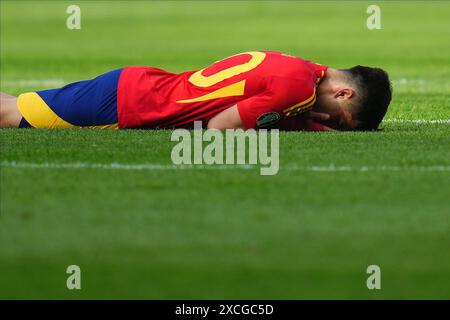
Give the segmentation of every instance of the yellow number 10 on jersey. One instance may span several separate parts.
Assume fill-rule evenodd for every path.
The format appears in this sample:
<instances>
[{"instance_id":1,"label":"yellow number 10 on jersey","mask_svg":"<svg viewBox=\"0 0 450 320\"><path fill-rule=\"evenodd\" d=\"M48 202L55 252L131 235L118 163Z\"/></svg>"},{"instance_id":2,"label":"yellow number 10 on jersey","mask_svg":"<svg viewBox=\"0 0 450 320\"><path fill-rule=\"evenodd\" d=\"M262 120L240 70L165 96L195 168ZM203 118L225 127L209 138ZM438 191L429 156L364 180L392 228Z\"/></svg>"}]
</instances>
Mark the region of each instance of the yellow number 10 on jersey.
<instances>
[{"instance_id":1,"label":"yellow number 10 on jersey","mask_svg":"<svg viewBox=\"0 0 450 320\"><path fill-rule=\"evenodd\" d=\"M189 79L189 82L198 87L206 88L237 75L247 72L255 68L262 63L266 56L263 52L254 51L239 54L234 56L245 54L251 55L251 58L248 62L227 68L214 74L207 76L203 76L202 73L205 69L200 70L191 75ZM183 100L178 100L177 103L188 103L211 100L219 98L244 95L245 85L246 79L224 87L199 97Z\"/></svg>"}]
</instances>

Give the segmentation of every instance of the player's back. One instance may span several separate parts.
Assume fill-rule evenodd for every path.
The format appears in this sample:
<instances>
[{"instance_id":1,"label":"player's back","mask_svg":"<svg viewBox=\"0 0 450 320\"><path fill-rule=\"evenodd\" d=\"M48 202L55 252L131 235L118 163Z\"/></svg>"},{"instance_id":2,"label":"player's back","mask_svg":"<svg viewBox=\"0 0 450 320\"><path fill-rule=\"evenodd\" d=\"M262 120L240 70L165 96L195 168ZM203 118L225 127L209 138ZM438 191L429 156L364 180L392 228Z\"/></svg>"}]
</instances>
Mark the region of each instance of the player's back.
<instances>
[{"instance_id":1,"label":"player's back","mask_svg":"<svg viewBox=\"0 0 450 320\"><path fill-rule=\"evenodd\" d=\"M118 97L119 127L145 127L149 128L192 127L193 121L198 120L207 121L222 111L237 104L243 122L246 128L257 128L257 118L267 112L275 112L280 114L280 118L292 116L311 107L315 99L315 86L325 74L326 67L295 57L272 51L256 51L238 54L216 62L202 70L183 72L178 74L170 73L160 69L147 67L126 67L119 82Z\"/></svg>"}]
</instances>

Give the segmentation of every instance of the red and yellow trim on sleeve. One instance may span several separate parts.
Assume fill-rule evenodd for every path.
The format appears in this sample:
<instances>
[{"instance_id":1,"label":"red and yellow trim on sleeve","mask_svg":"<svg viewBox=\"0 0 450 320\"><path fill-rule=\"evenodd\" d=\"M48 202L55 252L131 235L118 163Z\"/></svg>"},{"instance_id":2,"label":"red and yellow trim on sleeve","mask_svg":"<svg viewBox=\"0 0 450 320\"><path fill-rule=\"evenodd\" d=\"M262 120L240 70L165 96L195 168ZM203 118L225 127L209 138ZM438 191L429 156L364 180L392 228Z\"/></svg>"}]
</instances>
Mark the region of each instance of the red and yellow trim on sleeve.
<instances>
[{"instance_id":1,"label":"red and yellow trim on sleeve","mask_svg":"<svg viewBox=\"0 0 450 320\"><path fill-rule=\"evenodd\" d=\"M325 74L325 70L323 69L321 70L321 74L318 78L317 76L316 83L316 85L319 84L319 83L323 78Z\"/></svg>"},{"instance_id":2,"label":"red and yellow trim on sleeve","mask_svg":"<svg viewBox=\"0 0 450 320\"><path fill-rule=\"evenodd\" d=\"M308 111L311 110L316 101L316 89L314 88L313 94L307 99L301 102L283 110L285 117L290 117L295 116Z\"/></svg>"}]
</instances>

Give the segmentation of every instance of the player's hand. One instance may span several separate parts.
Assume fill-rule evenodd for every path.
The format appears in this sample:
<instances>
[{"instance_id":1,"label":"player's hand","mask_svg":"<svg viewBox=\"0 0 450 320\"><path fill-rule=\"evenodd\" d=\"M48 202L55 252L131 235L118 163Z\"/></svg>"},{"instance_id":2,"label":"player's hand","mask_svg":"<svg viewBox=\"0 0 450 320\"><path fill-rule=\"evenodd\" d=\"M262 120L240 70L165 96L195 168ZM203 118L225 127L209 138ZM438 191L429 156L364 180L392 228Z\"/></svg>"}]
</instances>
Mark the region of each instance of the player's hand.
<instances>
[{"instance_id":1,"label":"player's hand","mask_svg":"<svg viewBox=\"0 0 450 320\"><path fill-rule=\"evenodd\" d=\"M310 111L309 110L308 115L311 120L322 121L326 121L330 119L330 115L328 113L324 113L312 111Z\"/></svg>"},{"instance_id":2,"label":"player's hand","mask_svg":"<svg viewBox=\"0 0 450 320\"><path fill-rule=\"evenodd\" d=\"M308 131L338 131L321 123L321 121L326 121L330 119L330 114L326 113L317 112L313 111L309 111L307 114L308 119L307 128Z\"/></svg>"},{"instance_id":3,"label":"player's hand","mask_svg":"<svg viewBox=\"0 0 450 320\"><path fill-rule=\"evenodd\" d=\"M309 120L306 127L306 131L338 131L334 129L333 129L318 122L313 121Z\"/></svg>"}]
</instances>

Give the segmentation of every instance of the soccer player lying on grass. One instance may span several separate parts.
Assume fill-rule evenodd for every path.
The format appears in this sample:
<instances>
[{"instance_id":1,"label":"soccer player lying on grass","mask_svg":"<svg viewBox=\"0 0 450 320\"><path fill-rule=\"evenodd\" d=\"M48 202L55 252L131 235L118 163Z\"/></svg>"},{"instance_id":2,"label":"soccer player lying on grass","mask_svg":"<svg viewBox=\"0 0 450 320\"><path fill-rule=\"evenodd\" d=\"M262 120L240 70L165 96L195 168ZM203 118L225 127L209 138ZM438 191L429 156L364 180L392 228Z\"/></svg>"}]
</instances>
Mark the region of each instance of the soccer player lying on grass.
<instances>
[{"instance_id":1,"label":"soccer player lying on grass","mask_svg":"<svg viewBox=\"0 0 450 320\"><path fill-rule=\"evenodd\" d=\"M66 128L89 127L121 129L126 128L156 129L161 128L192 128L194 121L202 121L209 128L224 129L277 128L281 130L376 130L385 114L391 99L391 88L388 76L382 69L359 66L343 70L334 69L296 57L273 51L256 51L238 54L217 62L204 69L174 74L154 67L127 67L109 72L90 80L73 83L61 88L24 93L17 97L1 94L0 127Z\"/></svg>"}]
</instances>

